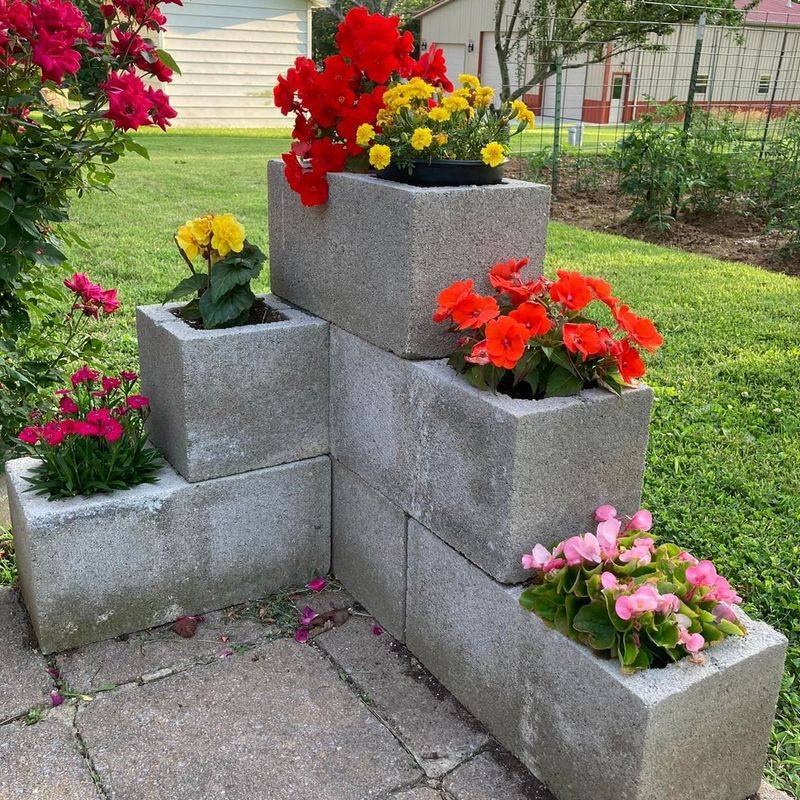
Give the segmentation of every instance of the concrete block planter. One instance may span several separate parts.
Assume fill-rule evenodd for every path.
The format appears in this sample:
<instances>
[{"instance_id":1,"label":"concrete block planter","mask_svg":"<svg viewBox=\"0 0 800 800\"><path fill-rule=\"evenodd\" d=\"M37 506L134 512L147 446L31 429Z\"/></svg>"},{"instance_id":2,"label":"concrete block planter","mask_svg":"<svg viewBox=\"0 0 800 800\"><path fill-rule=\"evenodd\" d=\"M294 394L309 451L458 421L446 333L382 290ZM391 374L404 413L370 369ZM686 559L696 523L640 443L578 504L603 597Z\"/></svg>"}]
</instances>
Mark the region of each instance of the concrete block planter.
<instances>
[{"instance_id":1,"label":"concrete block planter","mask_svg":"<svg viewBox=\"0 0 800 800\"><path fill-rule=\"evenodd\" d=\"M645 387L625 391L621 398L602 390L587 390L576 396L535 401L518 400L475 389L443 361L409 362L383 351L334 327L331 334L331 406L332 452L337 459L499 581L512 584L526 578L519 557L537 542L548 545L591 525L591 510L607 501L622 509L636 509L640 503L652 392Z\"/></svg>"},{"instance_id":2,"label":"concrete block planter","mask_svg":"<svg viewBox=\"0 0 800 800\"><path fill-rule=\"evenodd\" d=\"M589 649L548 628L534 615L521 610L518 600L522 587L506 587L496 582L423 527L411 521L408 541L407 646L560 800L744 800L758 792L784 663L786 639L767 625L745 619L749 634L742 639L732 638L708 651L704 667L682 661L663 669L653 669L625 677L615 662L599 659Z\"/></svg>"},{"instance_id":3,"label":"concrete block planter","mask_svg":"<svg viewBox=\"0 0 800 800\"><path fill-rule=\"evenodd\" d=\"M330 559L330 458L320 457L191 485L169 467L163 468L159 482L110 495L51 502L28 492L24 477L35 461L23 459L7 463L9 495L22 592L42 651L49 653L163 624L186 614L196 614L263 596L284 587L306 582L313 572L327 572Z\"/></svg>"},{"instance_id":4,"label":"concrete block planter","mask_svg":"<svg viewBox=\"0 0 800 800\"><path fill-rule=\"evenodd\" d=\"M328 422L328 324L268 295L264 300L284 316L284 321L209 331L195 329L171 313L176 305L138 307L137 326L141 367L142 393L150 397L153 411L148 424L150 437L172 466L188 481L196 482L326 454L329 449Z\"/></svg>"},{"instance_id":5,"label":"concrete block planter","mask_svg":"<svg viewBox=\"0 0 800 800\"><path fill-rule=\"evenodd\" d=\"M269 164L269 220L271 284L273 293L401 357L420 358L442 357L452 351L455 340L431 320L438 293L457 279L474 278L477 286L488 291L486 272L497 261L530 256L532 276L541 271L549 206L549 190L546 186L511 180L492 187L420 188L353 173L329 174L330 198L326 205L307 209L286 183L280 160Z\"/></svg>"},{"instance_id":6,"label":"concrete block planter","mask_svg":"<svg viewBox=\"0 0 800 800\"><path fill-rule=\"evenodd\" d=\"M407 516L400 507L374 489L356 474L334 461L333 465L332 568L337 577L345 586L381 623L396 638L403 640L405 629L406 553Z\"/></svg>"}]
</instances>

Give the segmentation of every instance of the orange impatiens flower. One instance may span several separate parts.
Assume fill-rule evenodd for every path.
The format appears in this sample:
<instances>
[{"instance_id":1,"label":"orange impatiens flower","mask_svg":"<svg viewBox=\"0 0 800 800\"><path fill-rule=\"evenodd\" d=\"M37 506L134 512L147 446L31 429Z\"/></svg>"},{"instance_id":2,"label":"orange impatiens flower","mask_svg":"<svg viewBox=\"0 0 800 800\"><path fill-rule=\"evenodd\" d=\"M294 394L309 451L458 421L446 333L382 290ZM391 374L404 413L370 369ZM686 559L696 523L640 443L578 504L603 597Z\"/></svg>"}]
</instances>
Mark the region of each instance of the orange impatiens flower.
<instances>
[{"instance_id":1,"label":"orange impatiens flower","mask_svg":"<svg viewBox=\"0 0 800 800\"><path fill-rule=\"evenodd\" d=\"M573 323L568 323L563 326L563 342L570 353L580 352L584 359L589 356L601 354L607 351L607 342L595 325L588 323L577 324Z\"/></svg>"},{"instance_id":2,"label":"orange impatiens flower","mask_svg":"<svg viewBox=\"0 0 800 800\"><path fill-rule=\"evenodd\" d=\"M526 327L509 316L503 316L487 323L485 328L486 338L486 354L493 365L507 369L513 369L523 355L530 336Z\"/></svg>"},{"instance_id":3,"label":"orange impatiens flower","mask_svg":"<svg viewBox=\"0 0 800 800\"><path fill-rule=\"evenodd\" d=\"M550 286L550 295L553 300L561 303L568 309L572 311L578 311L586 307L593 299L591 288L586 278L577 272L559 270L557 273L559 280Z\"/></svg>"},{"instance_id":4,"label":"orange impatiens flower","mask_svg":"<svg viewBox=\"0 0 800 800\"><path fill-rule=\"evenodd\" d=\"M474 286L474 281L470 278L469 280L457 281L442 291L438 296L438 306L433 315L433 322L442 322L449 318L452 314L453 309L462 301L471 294Z\"/></svg>"},{"instance_id":5,"label":"orange impatiens flower","mask_svg":"<svg viewBox=\"0 0 800 800\"><path fill-rule=\"evenodd\" d=\"M629 384L634 380L638 379L644 376L645 372L645 365L638 351L635 347L631 346L628 340L623 340L615 345L613 353L618 368L623 381Z\"/></svg>"},{"instance_id":6,"label":"orange impatiens flower","mask_svg":"<svg viewBox=\"0 0 800 800\"><path fill-rule=\"evenodd\" d=\"M631 339L639 345L649 351L656 351L663 343L663 338L658 332L653 322L647 318L641 317L630 311L628 306L623 305L614 312L617 321L621 328L627 332Z\"/></svg>"},{"instance_id":7,"label":"orange impatiens flower","mask_svg":"<svg viewBox=\"0 0 800 800\"><path fill-rule=\"evenodd\" d=\"M546 309L539 303L529 302L525 302L509 313L510 317L524 326L528 331L529 338L540 336L545 334L553 328L553 323L549 318Z\"/></svg>"},{"instance_id":8,"label":"orange impatiens flower","mask_svg":"<svg viewBox=\"0 0 800 800\"><path fill-rule=\"evenodd\" d=\"M470 294L459 302L452 312L452 317L459 330L478 329L496 317L500 312L497 301L493 298L474 294Z\"/></svg>"}]
</instances>

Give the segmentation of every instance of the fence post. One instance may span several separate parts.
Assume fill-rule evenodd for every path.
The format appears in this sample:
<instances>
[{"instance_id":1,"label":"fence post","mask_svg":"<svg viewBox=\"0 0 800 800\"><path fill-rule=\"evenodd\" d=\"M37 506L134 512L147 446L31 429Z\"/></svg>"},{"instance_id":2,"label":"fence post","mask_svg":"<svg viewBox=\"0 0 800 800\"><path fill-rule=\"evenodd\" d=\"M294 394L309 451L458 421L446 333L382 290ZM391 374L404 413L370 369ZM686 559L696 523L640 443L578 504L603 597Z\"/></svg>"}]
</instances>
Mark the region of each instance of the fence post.
<instances>
[{"instance_id":1,"label":"fence post","mask_svg":"<svg viewBox=\"0 0 800 800\"><path fill-rule=\"evenodd\" d=\"M555 75L556 79L554 109L554 123L553 146L552 161L551 184L552 194L556 195L558 191L560 172L560 160L561 142L560 137L561 123L562 101L563 57L563 51L559 48L556 58L555 66L556 70Z\"/></svg>"},{"instance_id":2,"label":"fence post","mask_svg":"<svg viewBox=\"0 0 800 800\"><path fill-rule=\"evenodd\" d=\"M788 34L788 30L784 30L782 41L781 50L773 83L772 90L768 106L764 129L761 142L759 158L763 158L765 148L773 110L773 106L776 98L777 90L785 54Z\"/></svg>"},{"instance_id":3,"label":"fence post","mask_svg":"<svg viewBox=\"0 0 800 800\"><path fill-rule=\"evenodd\" d=\"M695 47L688 92L685 105L683 130L684 134L684 147L686 146L691 125L696 87L707 19L707 15L705 11L700 14L697 26ZM677 215L680 202L681 184L680 179L676 186L671 215L675 219Z\"/></svg>"}]
</instances>

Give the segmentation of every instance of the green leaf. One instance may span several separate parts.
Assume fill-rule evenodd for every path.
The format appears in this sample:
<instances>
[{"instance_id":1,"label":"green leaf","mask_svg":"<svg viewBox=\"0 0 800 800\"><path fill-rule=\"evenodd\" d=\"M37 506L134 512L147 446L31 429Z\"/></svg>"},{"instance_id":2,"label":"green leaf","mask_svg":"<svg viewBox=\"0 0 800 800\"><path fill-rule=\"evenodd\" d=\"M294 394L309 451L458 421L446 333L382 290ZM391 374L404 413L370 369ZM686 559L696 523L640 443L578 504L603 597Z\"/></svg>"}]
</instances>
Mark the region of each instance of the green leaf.
<instances>
[{"instance_id":1,"label":"green leaf","mask_svg":"<svg viewBox=\"0 0 800 800\"><path fill-rule=\"evenodd\" d=\"M590 645L594 650L609 650L614 642L616 632L611 620L605 603L601 601L594 601L581 607L575 616L573 623L574 630L587 634Z\"/></svg>"},{"instance_id":2,"label":"green leaf","mask_svg":"<svg viewBox=\"0 0 800 800\"><path fill-rule=\"evenodd\" d=\"M10 212L14 209L15 203L13 196L9 192L5 190L0 189L0 208Z\"/></svg>"},{"instance_id":3,"label":"green leaf","mask_svg":"<svg viewBox=\"0 0 800 800\"><path fill-rule=\"evenodd\" d=\"M156 49L155 53L160 60L170 69L177 74L182 74L179 66L172 56L166 51L162 49Z\"/></svg>"},{"instance_id":4,"label":"green leaf","mask_svg":"<svg viewBox=\"0 0 800 800\"><path fill-rule=\"evenodd\" d=\"M127 139L125 142L125 146L126 150L136 153L147 160L150 160L149 152L145 147L138 142L132 139Z\"/></svg>"},{"instance_id":5,"label":"green leaf","mask_svg":"<svg viewBox=\"0 0 800 800\"><path fill-rule=\"evenodd\" d=\"M164 297L163 303L167 303L177 299L189 296L205 288L207 283L207 276L201 272L190 276L184 279Z\"/></svg>"},{"instance_id":6,"label":"green leaf","mask_svg":"<svg viewBox=\"0 0 800 800\"><path fill-rule=\"evenodd\" d=\"M37 250L35 261L38 263L47 266L58 266L66 260L65 254L55 246L49 243L43 243Z\"/></svg>"},{"instance_id":7,"label":"green leaf","mask_svg":"<svg viewBox=\"0 0 800 800\"><path fill-rule=\"evenodd\" d=\"M211 292L215 302L236 287L248 284L256 276L260 267L240 259L232 260L226 260L213 265L211 275Z\"/></svg>"},{"instance_id":8,"label":"green leaf","mask_svg":"<svg viewBox=\"0 0 800 800\"><path fill-rule=\"evenodd\" d=\"M550 375L548 379L545 394L546 397L572 396L578 393L581 389L583 385L581 379L561 367L556 367Z\"/></svg>"},{"instance_id":9,"label":"green leaf","mask_svg":"<svg viewBox=\"0 0 800 800\"><path fill-rule=\"evenodd\" d=\"M203 320L203 324L206 329L220 328L234 321L255 302L255 296L248 286L239 286L218 300L214 299L211 292L205 292L199 299L199 309Z\"/></svg>"}]
</instances>

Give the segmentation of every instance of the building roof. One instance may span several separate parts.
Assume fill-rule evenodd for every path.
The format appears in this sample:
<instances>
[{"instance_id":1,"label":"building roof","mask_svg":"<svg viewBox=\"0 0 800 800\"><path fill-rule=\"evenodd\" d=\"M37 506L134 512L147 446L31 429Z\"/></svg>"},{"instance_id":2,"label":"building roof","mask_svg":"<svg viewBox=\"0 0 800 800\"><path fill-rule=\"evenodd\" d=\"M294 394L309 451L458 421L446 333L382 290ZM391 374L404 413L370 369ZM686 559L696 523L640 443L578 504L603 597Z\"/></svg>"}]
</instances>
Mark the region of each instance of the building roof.
<instances>
[{"instance_id":1,"label":"building roof","mask_svg":"<svg viewBox=\"0 0 800 800\"><path fill-rule=\"evenodd\" d=\"M745 13L745 22L752 24L788 25L800 27L800 2L793 2L793 0L760 0L757 5ZM413 15L413 19L418 19L437 9L454 1L452 0L439 0ZM742 9L751 4L752 0L735 0L736 7Z\"/></svg>"}]
</instances>

